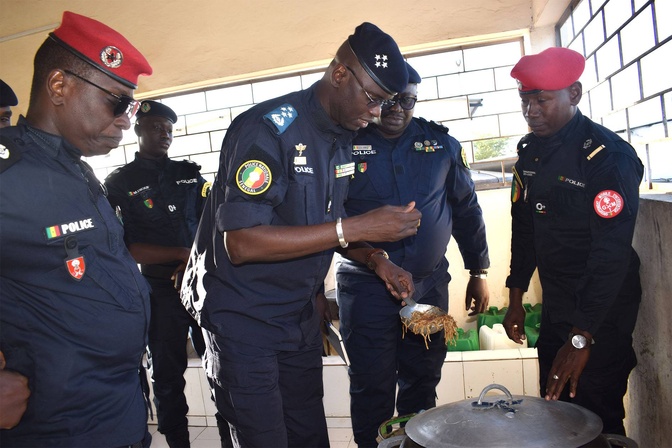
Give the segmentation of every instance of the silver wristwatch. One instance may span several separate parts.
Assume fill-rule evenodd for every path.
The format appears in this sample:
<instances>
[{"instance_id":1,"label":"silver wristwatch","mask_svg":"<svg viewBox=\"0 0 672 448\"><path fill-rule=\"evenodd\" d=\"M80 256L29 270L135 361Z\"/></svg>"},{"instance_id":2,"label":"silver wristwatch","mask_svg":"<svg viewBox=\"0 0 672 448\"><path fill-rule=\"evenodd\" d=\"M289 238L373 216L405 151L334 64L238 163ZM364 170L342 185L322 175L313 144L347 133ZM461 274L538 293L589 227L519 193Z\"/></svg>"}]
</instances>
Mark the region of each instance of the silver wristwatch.
<instances>
[{"instance_id":1,"label":"silver wristwatch","mask_svg":"<svg viewBox=\"0 0 672 448\"><path fill-rule=\"evenodd\" d=\"M577 349L581 349L585 348L588 344L587 339L586 337L580 334L576 334L570 333L569 335L572 345ZM592 340L590 345L594 344L594 340Z\"/></svg>"}]
</instances>

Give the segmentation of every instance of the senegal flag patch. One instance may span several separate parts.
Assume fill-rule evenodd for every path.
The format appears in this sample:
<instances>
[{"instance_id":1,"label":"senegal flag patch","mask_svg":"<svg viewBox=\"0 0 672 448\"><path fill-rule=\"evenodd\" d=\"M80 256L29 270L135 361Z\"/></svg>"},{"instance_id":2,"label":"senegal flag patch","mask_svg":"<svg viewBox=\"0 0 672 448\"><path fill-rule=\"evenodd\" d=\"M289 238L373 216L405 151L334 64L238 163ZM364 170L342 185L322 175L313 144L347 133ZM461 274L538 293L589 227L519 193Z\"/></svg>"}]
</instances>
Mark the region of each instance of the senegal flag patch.
<instances>
[{"instance_id":1,"label":"senegal flag patch","mask_svg":"<svg viewBox=\"0 0 672 448\"><path fill-rule=\"evenodd\" d=\"M250 160L241 164L236 174L236 182L240 190L249 195L257 195L266 191L270 185L272 177L271 172L267 165L260 161L256 160Z\"/></svg>"}]
</instances>

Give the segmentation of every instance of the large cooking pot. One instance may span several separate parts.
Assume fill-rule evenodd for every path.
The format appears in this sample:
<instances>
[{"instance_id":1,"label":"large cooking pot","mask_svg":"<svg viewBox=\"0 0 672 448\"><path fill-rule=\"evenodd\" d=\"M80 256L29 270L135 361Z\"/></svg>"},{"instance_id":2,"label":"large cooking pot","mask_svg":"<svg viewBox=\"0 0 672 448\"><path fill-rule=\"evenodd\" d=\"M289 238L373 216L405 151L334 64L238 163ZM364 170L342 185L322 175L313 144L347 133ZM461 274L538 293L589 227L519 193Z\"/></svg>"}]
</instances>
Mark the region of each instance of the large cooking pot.
<instances>
[{"instance_id":1,"label":"large cooking pot","mask_svg":"<svg viewBox=\"0 0 672 448\"><path fill-rule=\"evenodd\" d=\"M585 446L598 447L612 447L607 439L601 436L602 422L596 414L575 404L559 401L547 401L541 398L525 396L513 396L503 385L493 384L483 389L477 401L465 400L437 407L411 417L403 429L404 435L397 435L387 440L382 441L380 447L397 447L448 448L493 447L501 448L514 447L574 448ZM506 395L486 396L487 392L497 388Z\"/></svg>"}]
</instances>

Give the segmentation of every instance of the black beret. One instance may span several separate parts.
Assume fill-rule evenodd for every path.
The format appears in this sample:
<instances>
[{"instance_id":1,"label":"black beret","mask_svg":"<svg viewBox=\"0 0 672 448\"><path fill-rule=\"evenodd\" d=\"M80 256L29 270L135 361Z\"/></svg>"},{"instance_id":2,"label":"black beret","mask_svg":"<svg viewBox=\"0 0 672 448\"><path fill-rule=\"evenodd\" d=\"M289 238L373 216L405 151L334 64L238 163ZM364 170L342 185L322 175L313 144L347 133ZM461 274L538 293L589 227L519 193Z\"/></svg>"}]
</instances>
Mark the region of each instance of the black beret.
<instances>
[{"instance_id":1,"label":"black beret","mask_svg":"<svg viewBox=\"0 0 672 448\"><path fill-rule=\"evenodd\" d=\"M407 68L409 76L408 83L411 84L416 84L421 83L422 79L416 70L407 62Z\"/></svg>"},{"instance_id":2,"label":"black beret","mask_svg":"<svg viewBox=\"0 0 672 448\"><path fill-rule=\"evenodd\" d=\"M408 73L405 61L394 39L371 23L364 22L355 29L354 33L348 37L349 45L363 68L380 87L388 93L393 95L404 90L408 83Z\"/></svg>"},{"instance_id":3,"label":"black beret","mask_svg":"<svg viewBox=\"0 0 672 448\"><path fill-rule=\"evenodd\" d=\"M142 102L136 116L138 119L147 116L160 116L166 118L174 124L177 120L177 116L173 110L169 107L159 102L148 100Z\"/></svg>"},{"instance_id":4,"label":"black beret","mask_svg":"<svg viewBox=\"0 0 672 448\"><path fill-rule=\"evenodd\" d=\"M0 107L14 106L18 105L18 100L15 94L9 85L0 79Z\"/></svg>"}]
</instances>

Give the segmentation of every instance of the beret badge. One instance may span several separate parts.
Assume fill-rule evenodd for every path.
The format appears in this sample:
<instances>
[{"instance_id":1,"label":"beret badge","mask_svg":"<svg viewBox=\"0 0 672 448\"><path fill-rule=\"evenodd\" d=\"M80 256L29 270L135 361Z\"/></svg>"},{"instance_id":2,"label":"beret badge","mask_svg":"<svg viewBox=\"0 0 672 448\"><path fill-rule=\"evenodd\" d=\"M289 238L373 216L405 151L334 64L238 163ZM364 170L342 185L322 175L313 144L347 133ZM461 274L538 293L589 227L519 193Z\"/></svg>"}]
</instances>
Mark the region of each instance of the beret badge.
<instances>
[{"instance_id":1,"label":"beret badge","mask_svg":"<svg viewBox=\"0 0 672 448\"><path fill-rule=\"evenodd\" d=\"M147 102L143 102L143 103L140 108L141 112L146 113L150 111L151 107L151 105Z\"/></svg>"},{"instance_id":2,"label":"beret badge","mask_svg":"<svg viewBox=\"0 0 672 448\"><path fill-rule=\"evenodd\" d=\"M112 68L116 68L120 67L123 61L123 55L121 51L117 47L111 46L107 46L101 51L100 56L101 61L108 67Z\"/></svg>"}]
</instances>

